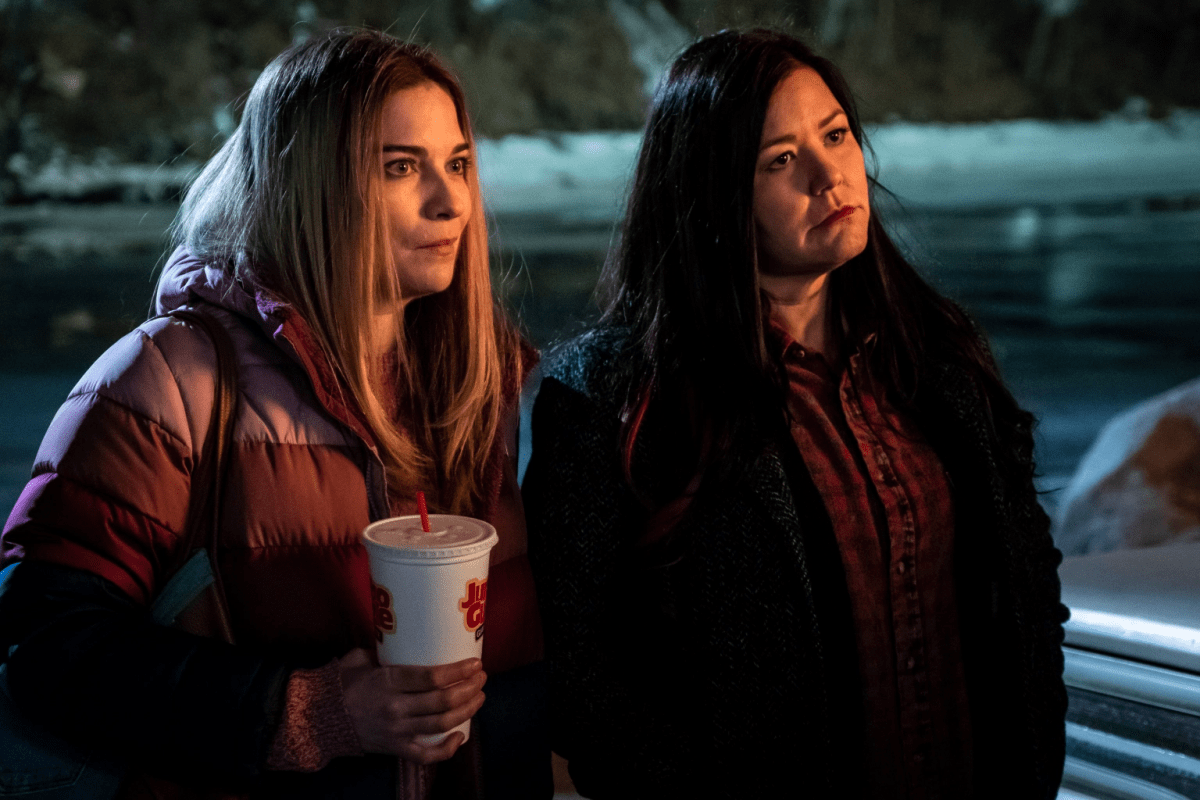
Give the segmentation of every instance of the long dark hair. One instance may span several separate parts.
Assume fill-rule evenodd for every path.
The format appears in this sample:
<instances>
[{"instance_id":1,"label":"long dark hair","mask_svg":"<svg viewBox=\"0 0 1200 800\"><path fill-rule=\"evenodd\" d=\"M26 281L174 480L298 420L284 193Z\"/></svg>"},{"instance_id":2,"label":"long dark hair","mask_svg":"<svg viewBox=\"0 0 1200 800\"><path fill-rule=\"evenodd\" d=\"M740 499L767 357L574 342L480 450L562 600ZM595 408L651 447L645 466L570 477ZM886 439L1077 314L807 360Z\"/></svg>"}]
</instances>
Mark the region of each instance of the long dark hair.
<instances>
[{"instance_id":1,"label":"long dark hair","mask_svg":"<svg viewBox=\"0 0 1200 800\"><path fill-rule=\"evenodd\" d=\"M652 398L665 396L684 404L693 445L691 481L726 478L740 468L734 443L786 420L781 369L763 337L766 307L759 284L753 206L754 170L768 105L775 86L801 63L819 73L846 113L851 131L864 150L868 150L851 92L836 66L790 35L759 29L722 32L698 41L677 58L657 92L643 140L619 246L606 265L601 282L604 323L628 329L629 351L623 365L630 375L622 444L627 479L632 483L631 461L642 418ZM844 342L862 351L870 379L899 407L915 412L920 403L924 365L933 357L974 374L989 404L1020 413L1001 381L984 339L959 307L933 290L907 261L886 232L873 202L866 251L830 274L831 318L845 320ZM881 191L871 176L872 197Z\"/></svg>"}]
</instances>

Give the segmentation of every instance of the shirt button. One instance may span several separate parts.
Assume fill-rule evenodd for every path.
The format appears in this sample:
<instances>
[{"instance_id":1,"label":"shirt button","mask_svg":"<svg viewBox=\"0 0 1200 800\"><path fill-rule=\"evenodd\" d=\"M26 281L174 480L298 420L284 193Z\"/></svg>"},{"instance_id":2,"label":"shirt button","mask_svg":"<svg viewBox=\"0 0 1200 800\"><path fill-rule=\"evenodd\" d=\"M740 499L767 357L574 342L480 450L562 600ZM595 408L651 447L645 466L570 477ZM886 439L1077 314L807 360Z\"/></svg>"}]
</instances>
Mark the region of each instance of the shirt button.
<instances>
[{"instance_id":1,"label":"shirt button","mask_svg":"<svg viewBox=\"0 0 1200 800\"><path fill-rule=\"evenodd\" d=\"M914 657L910 657L907 661L907 669L911 671L915 668L916 664L916 660Z\"/></svg>"},{"instance_id":2,"label":"shirt button","mask_svg":"<svg viewBox=\"0 0 1200 800\"><path fill-rule=\"evenodd\" d=\"M897 570L900 574L904 574L906 570L905 562L901 561L897 565Z\"/></svg>"}]
</instances>

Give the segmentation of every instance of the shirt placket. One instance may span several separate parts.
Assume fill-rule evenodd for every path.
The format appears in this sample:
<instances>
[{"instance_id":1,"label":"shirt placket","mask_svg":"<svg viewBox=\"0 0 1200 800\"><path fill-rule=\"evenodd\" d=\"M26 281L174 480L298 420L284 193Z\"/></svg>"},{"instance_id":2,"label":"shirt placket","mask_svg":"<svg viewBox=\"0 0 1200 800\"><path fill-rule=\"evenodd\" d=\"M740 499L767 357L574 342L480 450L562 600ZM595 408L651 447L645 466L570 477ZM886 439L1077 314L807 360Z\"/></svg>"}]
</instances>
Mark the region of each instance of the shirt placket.
<instances>
[{"instance_id":1,"label":"shirt placket","mask_svg":"<svg viewBox=\"0 0 1200 800\"><path fill-rule=\"evenodd\" d=\"M917 577L917 527L913 504L875 430L876 426L885 424L873 399L857 390L859 376L853 362L841 381L840 393L845 413L885 513L888 541L886 581L890 595L894 635L894 654L901 742L911 797L940 798L937 782L929 774L933 754L931 700L924 640L924 628Z\"/></svg>"}]
</instances>

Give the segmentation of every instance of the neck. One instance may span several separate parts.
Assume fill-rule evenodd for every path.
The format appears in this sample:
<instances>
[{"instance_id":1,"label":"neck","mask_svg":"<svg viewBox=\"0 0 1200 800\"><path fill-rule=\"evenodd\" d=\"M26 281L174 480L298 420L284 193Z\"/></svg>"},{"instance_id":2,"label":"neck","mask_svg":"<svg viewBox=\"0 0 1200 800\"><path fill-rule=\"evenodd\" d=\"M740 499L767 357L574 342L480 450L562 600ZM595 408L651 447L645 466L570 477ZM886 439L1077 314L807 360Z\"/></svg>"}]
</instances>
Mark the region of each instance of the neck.
<instances>
[{"instance_id":1,"label":"neck","mask_svg":"<svg viewBox=\"0 0 1200 800\"><path fill-rule=\"evenodd\" d=\"M760 275L760 285L769 299L769 317L785 329L790 336L810 352L820 353L831 364L837 361L838 355L829 307L828 274L823 273L816 275Z\"/></svg>"},{"instance_id":2,"label":"neck","mask_svg":"<svg viewBox=\"0 0 1200 800\"><path fill-rule=\"evenodd\" d=\"M371 356L378 361L395 345L395 330L401 316L404 312L400 310L374 314L372 335L375 351Z\"/></svg>"}]
</instances>

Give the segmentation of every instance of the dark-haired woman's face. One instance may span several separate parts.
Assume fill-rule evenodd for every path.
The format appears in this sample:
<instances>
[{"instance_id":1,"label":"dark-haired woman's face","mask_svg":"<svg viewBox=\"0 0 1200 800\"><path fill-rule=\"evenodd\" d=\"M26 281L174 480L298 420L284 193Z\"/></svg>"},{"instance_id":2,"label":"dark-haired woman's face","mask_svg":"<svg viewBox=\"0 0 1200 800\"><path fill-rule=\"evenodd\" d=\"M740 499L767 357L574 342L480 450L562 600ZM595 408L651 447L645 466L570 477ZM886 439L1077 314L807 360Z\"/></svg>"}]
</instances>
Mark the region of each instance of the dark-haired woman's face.
<instances>
[{"instance_id":1,"label":"dark-haired woman's face","mask_svg":"<svg viewBox=\"0 0 1200 800\"><path fill-rule=\"evenodd\" d=\"M816 70L802 65L781 80L771 97L763 128L754 181L754 211L760 271L768 275L815 275L827 273L861 253L866 247L870 207L862 149L851 133L845 112Z\"/></svg>"}]
</instances>

